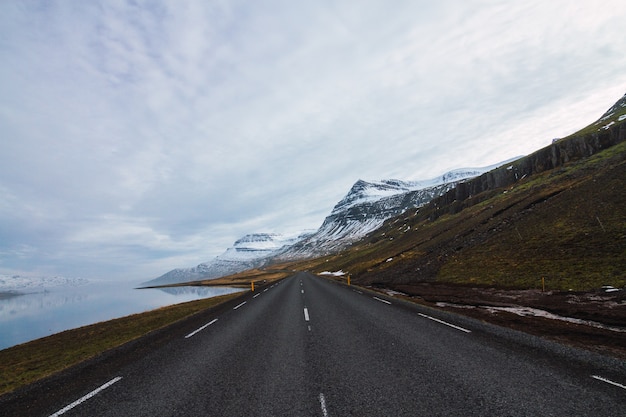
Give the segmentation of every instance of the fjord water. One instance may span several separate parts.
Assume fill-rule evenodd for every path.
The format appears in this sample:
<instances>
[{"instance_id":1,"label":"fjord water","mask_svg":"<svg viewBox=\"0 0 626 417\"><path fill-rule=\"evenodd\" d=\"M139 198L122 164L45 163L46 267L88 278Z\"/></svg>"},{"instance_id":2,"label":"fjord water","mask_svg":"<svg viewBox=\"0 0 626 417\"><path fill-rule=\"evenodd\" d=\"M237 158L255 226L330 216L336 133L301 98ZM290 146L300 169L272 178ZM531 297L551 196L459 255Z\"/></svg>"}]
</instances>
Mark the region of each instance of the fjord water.
<instances>
[{"instance_id":1,"label":"fjord water","mask_svg":"<svg viewBox=\"0 0 626 417\"><path fill-rule=\"evenodd\" d=\"M174 304L236 292L239 289L220 287L182 287L158 289L136 289L127 283L113 283L93 282L85 285L53 288L33 293L0 298L0 350L15 345L70 329Z\"/></svg>"}]
</instances>

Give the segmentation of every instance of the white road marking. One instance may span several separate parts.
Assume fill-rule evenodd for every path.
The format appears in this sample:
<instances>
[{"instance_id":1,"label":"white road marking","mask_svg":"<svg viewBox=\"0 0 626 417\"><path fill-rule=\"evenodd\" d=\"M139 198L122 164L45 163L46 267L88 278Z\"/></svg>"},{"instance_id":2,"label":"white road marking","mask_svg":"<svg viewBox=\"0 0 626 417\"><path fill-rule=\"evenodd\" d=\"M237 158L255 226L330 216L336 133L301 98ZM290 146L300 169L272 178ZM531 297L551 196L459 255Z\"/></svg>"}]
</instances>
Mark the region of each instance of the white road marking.
<instances>
[{"instance_id":1,"label":"white road marking","mask_svg":"<svg viewBox=\"0 0 626 417\"><path fill-rule=\"evenodd\" d=\"M364 294L360 291L358 290L352 290L355 292L359 294Z\"/></svg>"},{"instance_id":2,"label":"white road marking","mask_svg":"<svg viewBox=\"0 0 626 417\"><path fill-rule=\"evenodd\" d=\"M626 386L621 384L602 377L595 375L590 376L593 378L601 381L618 387L626 390Z\"/></svg>"},{"instance_id":3,"label":"white road marking","mask_svg":"<svg viewBox=\"0 0 626 417\"><path fill-rule=\"evenodd\" d=\"M455 325L444 321L425 314L419 313L417 313L421 316L437 322L448 326L467 333L471 333L471 330L466 329Z\"/></svg>"},{"instance_id":4,"label":"white road marking","mask_svg":"<svg viewBox=\"0 0 626 417\"><path fill-rule=\"evenodd\" d=\"M185 338L189 338L193 336L204 329L218 321L217 317L216 319L214 319L210 322L202 326L189 334L185 336Z\"/></svg>"},{"instance_id":5,"label":"white road marking","mask_svg":"<svg viewBox=\"0 0 626 417\"><path fill-rule=\"evenodd\" d=\"M246 301L245 301L241 303L240 304L233 308L233 310L235 310L239 308L245 304L246 304Z\"/></svg>"},{"instance_id":6,"label":"white road marking","mask_svg":"<svg viewBox=\"0 0 626 417\"><path fill-rule=\"evenodd\" d=\"M264 292L268 291L268 288L267 288L262 291Z\"/></svg>"},{"instance_id":7,"label":"white road marking","mask_svg":"<svg viewBox=\"0 0 626 417\"><path fill-rule=\"evenodd\" d=\"M308 309L306 308L304 308L304 315L305 321L309 322L309 316Z\"/></svg>"},{"instance_id":8,"label":"white road marking","mask_svg":"<svg viewBox=\"0 0 626 417\"><path fill-rule=\"evenodd\" d=\"M302 288L301 293L304 294L304 290Z\"/></svg>"},{"instance_id":9,"label":"white road marking","mask_svg":"<svg viewBox=\"0 0 626 417\"><path fill-rule=\"evenodd\" d=\"M260 294L261 293L257 293L257 294L253 296L253 298L257 298Z\"/></svg>"},{"instance_id":10,"label":"white road marking","mask_svg":"<svg viewBox=\"0 0 626 417\"><path fill-rule=\"evenodd\" d=\"M96 395L103 390L109 387L123 378L118 376L91 392L77 400L60 410L49 416L52 417L56 417L61 415Z\"/></svg>"},{"instance_id":11,"label":"white road marking","mask_svg":"<svg viewBox=\"0 0 626 417\"><path fill-rule=\"evenodd\" d=\"M378 298L379 297L373 297L373 299L374 299L381 302L391 305L392 303L386 300Z\"/></svg>"},{"instance_id":12,"label":"white road marking","mask_svg":"<svg viewBox=\"0 0 626 417\"><path fill-rule=\"evenodd\" d=\"M326 417L328 417L328 412L326 406L326 401L324 396L323 393L320 393L319 398L321 408L323 416Z\"/></svg>"}]
</instances>

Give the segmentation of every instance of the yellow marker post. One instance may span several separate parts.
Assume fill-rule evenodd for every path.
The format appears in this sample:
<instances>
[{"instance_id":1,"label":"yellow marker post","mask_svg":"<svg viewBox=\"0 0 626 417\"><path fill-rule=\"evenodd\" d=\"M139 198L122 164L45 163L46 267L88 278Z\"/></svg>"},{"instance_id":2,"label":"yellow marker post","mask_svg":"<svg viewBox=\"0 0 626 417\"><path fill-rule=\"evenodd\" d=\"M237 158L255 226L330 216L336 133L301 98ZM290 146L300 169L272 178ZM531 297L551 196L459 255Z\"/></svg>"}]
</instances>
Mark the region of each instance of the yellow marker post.
<instances>
[{"instance_id":1,"label":"yellow marker post","mask_svg":"<svg viewBox=\"0 0 626 417\"><path fill-rule=\"evenodd\" d=\"M351 285L350 276L349 274L347 277L347 284L350 285Z\"/></svg>"},{"instance_id":2,"label":"yellow marker post","mask_svg":"<svg viewBox=\"0 0 626 417\"><path fill-rule=\"evenodd\" d=\"M541 278L542 282L542 292L545 292L545 278L543 277Z\"/></svg>"},{"instance_id":3,"label":"yellow marker post","mask_svg":"<svg viewBox=\"0 0 626 417\"><path fill-rule=\"evenodd\" d=\"M251 291L254 292L254 283L255 282L251 281Z\"/></svg>"}]
</instances>

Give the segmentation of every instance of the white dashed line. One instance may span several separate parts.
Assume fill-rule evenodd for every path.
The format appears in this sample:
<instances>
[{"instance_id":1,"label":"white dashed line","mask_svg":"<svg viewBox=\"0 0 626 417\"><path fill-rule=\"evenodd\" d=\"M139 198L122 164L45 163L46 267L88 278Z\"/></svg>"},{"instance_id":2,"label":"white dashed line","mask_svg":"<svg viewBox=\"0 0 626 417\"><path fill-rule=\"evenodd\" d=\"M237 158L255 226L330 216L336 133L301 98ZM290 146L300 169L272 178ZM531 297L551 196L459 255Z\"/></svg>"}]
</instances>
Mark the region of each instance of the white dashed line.
<instances>
[{"instance_id":1,"label":"white dashed line","mask_svg":"<svg viewBox=\"0 0 626 417\"><path fill-rule=\"evenodd\" d=\"M185 336L185 338L189 338L193 336L204 329L218 321L218 319L215 319L210 322L197 329L189 334Z\"/></svg>"},{"instance_id":2,"label":"white dashed line","mask_svg":"<svg viewBox=\"0 0 626 417\"><path fill-rule=\"evenodd\" d=\"M602 377L595 375L590 376L595 379L615 386L626 390L626 386L621 384Z\"/></svg>"},{"instance_id":3,"label":"white dashed line","mask_svg":"<svg viewBox=\"0 0 626 417\"><path fill-rule=\"evenodd\" d=\"M323 393L320 393L319 398L321 408L323 416L326 417L328 417L328 412L326 406L326 401L324 396Z\"/></svg>"},{"instance_id":4,"label":"white dashed line","mask_svg":"<svg viewBox=\"0 0 626 417\"><path fill-rule=\"evenodd\" d=\"M386 300L378 298L379 297L373 297L373 299L374 299L381 302L391 305L392 303Z\"/></svg>"},{"instance_id":5,"label":"white dashed line","mask_svg":"<svg viewBox=\"0 0 626 417\"><path fill-rule=\"evenodd\" d=\"M267 288L262 291L264 292L268 291L268 289L270 288Z\"/></svg>"},{"instance_id":6,"label":"white dashed line","mask_svg":"<svg viewBox=\"0 0 626 417\"><path fill-rule=\"evenodd\" d=\"M419 313L417 313L421 316L445 325L456 329L467 333L471 333L471 330L466 329L455 325L444 321L425 314Z\"/></svg>"},{"instance_id":7,"label":"white dashed line","mask_svg":"<svg viewBox=\"0 0 626 417\"><path fill-rule=\"evenodd\" d=\"M240 304L233 308L233 310L236 310L245 304L246 304L246 301L245 301L241 303Z\"/></svg>"},{"instance_id":8,"label":"white dashed line","mask_svg":"<svg viewBox=\"0 0 626 417\"><path fill-rule=\"evenodd\" d=\"M308 309L306 308L304 308L304 315L305 321L309 322L309 316Z\"/></svg>"},{"instance_id":9,"label":"white dashed line","mask_svg":"<svg viewBox=\"0 0 626 417\"><path fill-rule=\"evenodd\" d=\"M109 387L123 378L118 376L91 392L77 400L60 410L49 416L51 417L55 417L59 416L63 414L87 400L93 397L103 390Z\"/></svg>"},{"instance_id":10,"label":"white dashed line","mask_svg":"<svg viewBox=\"0 0 626 417\"><path fill-rule=\"evenodd\" d=\"M253 298L257 298L260 294L261 293L257 293L257 294L253 296Z\"/></svg>"},{"instance_id":11,"label":"white dashed line","mask_svg":"<svg viewBox=\"0 0 626 417\"><path fill-rule=\"evenodd\" d=\"M301 293L304 294L304 290L302 288Z\"/></svg>"}]
</instances>

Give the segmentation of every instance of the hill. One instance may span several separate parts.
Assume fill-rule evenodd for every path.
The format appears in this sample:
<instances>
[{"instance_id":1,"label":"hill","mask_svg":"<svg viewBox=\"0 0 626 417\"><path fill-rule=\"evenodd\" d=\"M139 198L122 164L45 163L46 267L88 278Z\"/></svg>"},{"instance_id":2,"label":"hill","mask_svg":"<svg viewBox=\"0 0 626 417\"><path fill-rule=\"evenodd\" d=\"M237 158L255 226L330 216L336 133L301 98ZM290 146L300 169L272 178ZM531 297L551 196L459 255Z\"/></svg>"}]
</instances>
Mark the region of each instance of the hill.
<instances>
[{"instance_id":1,"label":"hill","mask_svg":"<svg viewBox=\"0 0 626 417\"><path fill-rule=\"evenodd\" d=\"M365 284L401 284L427 282L488 285L509 288L539 288L542 276L549 287L556 290L585 290L608 285L620 287L626 286L626 197L622 191L626 183L626 95L595 123L570 137L561 139L528 156L467 181L421 208L390 219L383 226L349 249L325 259L316 269L350 271L353 281Z\"/></svg>"}]
</instances>

